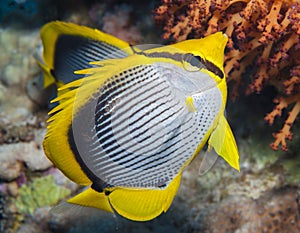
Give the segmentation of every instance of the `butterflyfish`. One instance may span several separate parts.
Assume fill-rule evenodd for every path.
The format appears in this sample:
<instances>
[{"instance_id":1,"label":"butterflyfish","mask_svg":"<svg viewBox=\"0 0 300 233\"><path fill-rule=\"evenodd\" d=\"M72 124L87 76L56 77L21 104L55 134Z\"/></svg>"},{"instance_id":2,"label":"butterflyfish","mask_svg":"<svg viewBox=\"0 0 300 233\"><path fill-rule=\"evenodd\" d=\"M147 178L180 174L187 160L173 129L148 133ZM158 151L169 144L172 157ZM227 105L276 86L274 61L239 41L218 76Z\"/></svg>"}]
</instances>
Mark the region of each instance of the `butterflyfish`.
<instances>
[{"instance_id":1,"label":"butterflyfish","mask_svg":"<svg viewBox=\"0 0 300 233\"><path fill-rule=\"evenodd\" d=\"M117 214L131 220L140 221L151 220L168 210L179 188L182 172L198 154L207 141L209 150L213 149L232 167L239 171L239 157L236 142L229 125L224 115L227 95L226 79L223 68L224 50L228 38L221 32L199 39L192 39L170 45L147 49L140 49L100 31L70 23L52 22L45 25L40 32L44 48L42 68L45 76L45 86L55 83L59 86L58 95L53 101L59 104L49 112L48 127L43 146L47 156L68 178L81 185L87 186L86 190L67 201L70 203L93 207Z\"/></svg>"}]
</instances>

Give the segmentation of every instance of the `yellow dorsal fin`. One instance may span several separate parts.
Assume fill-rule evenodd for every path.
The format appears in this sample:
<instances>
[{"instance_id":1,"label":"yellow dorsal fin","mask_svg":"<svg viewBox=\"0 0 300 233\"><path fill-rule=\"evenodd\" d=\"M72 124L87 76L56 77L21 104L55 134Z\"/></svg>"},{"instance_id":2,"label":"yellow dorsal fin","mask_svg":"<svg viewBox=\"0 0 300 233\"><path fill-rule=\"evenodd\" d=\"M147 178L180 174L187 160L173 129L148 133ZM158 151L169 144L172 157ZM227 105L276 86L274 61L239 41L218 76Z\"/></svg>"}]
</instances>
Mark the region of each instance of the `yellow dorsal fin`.
<instances>
[{"instance_id":1,"label":"yellow dorsal fin","mask_svg":"<svg viewBox=\"0 0 300 233\"><path fill-rule=\"evenodd\" d=\"M158 189L148 190L136 189L118 188L112 191L109 195L109 201L113 209L119 214L131 220L138 221L147 221L159 216L162 212L166 212L169 208L177 192L180 182L181 178L181 174L178 174L172 182L168 186L166 189Z\"/></svg>"},{"instance_id":2,"label":"yellow dorsal fin","mask_svg":"<svg viewBox=\"0 0 300 233\"><path fill-rule=\"evenodd\" d=\"M48 158L52 161L54 165L58 168L69 178L75 182L82 185L90 185L91 182L86 175L81 169L70 147L68 139L68 133L71 126L72 120L72 114L74 102L76 91L76 87L80 81L76 80L73 84L68 84L68 87L73 87L74 89L66 92L55 99L53 102L60 102L57 106L48 113L52 116L46 121L49 123L47 127L48 128L47 133L45 136L43 144L44 150Z\"/></svg>"},{"instance_id":3,"label":"yellow dorsal fin","mask_svg":"<svg viewBox=\"0 0 300 233\"><path fill-rule=\"evenodd\" d=\"M82 59L85 54L80 56L83 51L80 52L81 46L85 46L90 49L84 50L85 52L92 50L96 47L100 50L107 54L113 53L118 50L122 50L129 47L128 43L111 35L105 33L98 30L66 22L55 21L45 24L42 28L40 33L43 45L43 50L42 61L38 61L44 73L44 88L56 82L67 83L76 79L77 77L73 75L73 71L89 67L87 60L90 59ZM132 54L132 50L127 50L124 54L124 56ZM77 56L79 60L72 60L70 54L75 57ZM97 60L102 60L99 52ZM64 43L60 43L63 37ZM91 51L91 55L96 53ZM58 73L55 72L58 67ZM60 68L64 66L64 70Z\"/></svg>"},{"instance_id":4,"label":"yellow dorsal fin","mask_svg":"<svg viewBox=\"0 0 300 233\"><path fill-rule=\"evenodd\" d=\"M70 146L68 139L68 131L71 124L72 114L72 103L69 101L67 101L59 106L66 104L63 111L58 112L50 118L51 122L48 126L48 130L43 143L44 150L48 158L52 161L54 165L58 168L70 179L79 184L84 185L90 185L91 182L86 175L82 170L75 158Z\"/></svg>"},{"instance_id":5,"label":"yellow dorsal fin","mask_svg":"<svg viewBox=\"0 0 300 233\"><path fill-rule=\"evenodd\" d=\"M216 152L218 154L234 168L239 171L240 170L239 163L239 156L237 147L234 136L228 123L224 115L221 115L217 125L215 129L213 131L210 137L208 142L209 146L212 146Z\"/></svg>"}]
</instances>

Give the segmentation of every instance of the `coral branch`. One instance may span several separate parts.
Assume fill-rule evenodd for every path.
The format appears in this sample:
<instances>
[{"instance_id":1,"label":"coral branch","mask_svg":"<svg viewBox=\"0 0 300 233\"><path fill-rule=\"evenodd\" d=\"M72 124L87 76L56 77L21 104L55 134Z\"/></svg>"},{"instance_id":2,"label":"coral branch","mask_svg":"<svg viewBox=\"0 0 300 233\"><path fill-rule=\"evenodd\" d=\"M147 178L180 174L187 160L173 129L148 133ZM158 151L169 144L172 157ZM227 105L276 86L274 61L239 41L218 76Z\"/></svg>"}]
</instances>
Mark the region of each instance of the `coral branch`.
<instances>
[{"instance_id":1,"label":"coral branch","mask_svg":"<svg viewBox=\"0 0 300 233\"><path fill-rule=\"evenodd\" d=\"M276 116L281 116L282 112L282 110L293 103L295 103L286 120L283 127L278 133L274 133L273 135L275 139L275 141L274 142L270 144L271 148L278 151L278 147L281 143L281 146L282 150L287 151L287 145L286 140L292 140L293 135L290 130L297 117L300 112L300 94L297 95L289 98L284 98L282 97L278 99L276 99L277 105L274 110L270 113L266 115L265 120L269 122L272 125Z\"/></svg>"},{"instance_id":2,"label":"coral branch","mask_svg":"<svg viewBox=\"0 0 300 233\"><path fill-rule=\"evenodd\" d=\"M281 116L282 109L293 106L291 111L280 132L274 135L276 139L271 147L275 149L281 144L283 150L287 150L286 139L291 139L292 135L290 129L297 117L299 112L300 74L300 3L296 0L184 0L163 0L162 5L157 9L155 17L158 22L164 25L164 38L177 41L184 40L190 36L198 38L208 35L217 31L222 31L226 33L229 39L225 54L225 72L229 81L234 83L231 96L236 98L239 94L239 86L247 84L245 94L256 92L260 92L265 86L270 85L274 86L278 92L277 104L274 110L264 118L272 125L276 116ZM242 77L249 80L242 81Z\"/></svg>"},{"instance_id":3,"label":"coral branch","mask_svg":"<svg viewBox=\"0 0 300 233\"><path fill-rule=\"evenodd\" d=\"M261 31L262 31L262 36L259 41L262 43L267 44L271 39L271 41L275 39L273 34L277 35L281 32L280 27L281 29L279 22L278 24L278 20L280 20L280 12L283 1L281 0L275 0L271 8L271 9L266 17L262 18L258 21L258 24L257 29ZM274 30L274 33L271 31Z\"/></svg>"}]
</instances>

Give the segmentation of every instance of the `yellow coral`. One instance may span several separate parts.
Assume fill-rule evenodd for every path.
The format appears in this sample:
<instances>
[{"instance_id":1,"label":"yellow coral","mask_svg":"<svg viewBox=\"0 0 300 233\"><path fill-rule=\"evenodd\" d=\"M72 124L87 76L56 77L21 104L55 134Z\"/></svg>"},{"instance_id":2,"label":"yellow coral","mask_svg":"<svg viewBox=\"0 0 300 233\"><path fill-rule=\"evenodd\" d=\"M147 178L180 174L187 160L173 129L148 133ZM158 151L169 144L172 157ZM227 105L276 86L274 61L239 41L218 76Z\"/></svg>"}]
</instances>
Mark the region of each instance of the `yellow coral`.
<instances>
[{"instance_id":1,"label":"yellow coral","mask_svg":"<svg viewBox=\"0 0 300 233\"><path fill-rule=\"evenodd\" d=\"M300 33L300 3L295 0L195 0L163 0L161 6L157 8L155 17L158 22L164 25L164 39L172 39L176 41L186 40L189 37L199 38L213 33L217 31L223 31L228 35L229 39L227 46L225 57L225 71L229 81L234 82L232 93L233 98L238 96L239 85L243 84L242 76L247 70L247 77L250 78L248 86L246 88L246 95L255 92L260 92L265 85L274 85L278 91L278 96L274 101L277 105L272 112L265 117L265 120L272 124L276 116L281 116L281 110L289 106L293 106L282 128L278 133L274 134L275 140L271 145L272 149L277 149L280 144L283 150L287 150L286 139L292 139L292 134L289 130L295 121L300 111L300 41L299 37Z\"/></svg>"}]
</instances>

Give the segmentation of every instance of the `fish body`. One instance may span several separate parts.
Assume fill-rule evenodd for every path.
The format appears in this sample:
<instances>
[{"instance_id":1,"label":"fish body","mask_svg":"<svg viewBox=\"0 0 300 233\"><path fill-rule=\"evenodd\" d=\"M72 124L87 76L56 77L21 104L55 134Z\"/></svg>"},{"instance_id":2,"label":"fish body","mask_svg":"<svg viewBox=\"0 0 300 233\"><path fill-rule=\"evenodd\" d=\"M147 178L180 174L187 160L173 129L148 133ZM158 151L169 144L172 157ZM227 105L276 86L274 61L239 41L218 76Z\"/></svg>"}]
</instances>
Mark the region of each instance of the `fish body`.
<instances>
[{"instance_id":1,"label":"fish body","mask_svg":"<svg viewBox=\"0 0 300 233\"><path fill-rule=\"evenodd\" d=\"M55 83L59 86L57 98L52 101L60 103L49 112L48 129L43 144L46 155L65 175L78 184L89 186L86 190L72 198L68 202L102 209L111 212L116 212L120 215L131 220L142 221L150 220L167 211L171 204L180 184L182 172L198 154L206 142L235 169L239 170L238 152L234 137L224 115L227 93L226 80L223 69L223 51L228 38L220 32L202 39L189 40L172 45L142 50L136 48L116 38L96 30L68 23L54 22L46 25L41 31L44 49L42 68L46 79L44 86Z\"/></svg>"}]
</instances>

